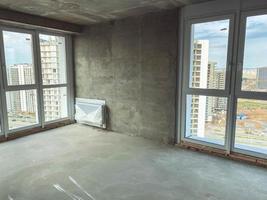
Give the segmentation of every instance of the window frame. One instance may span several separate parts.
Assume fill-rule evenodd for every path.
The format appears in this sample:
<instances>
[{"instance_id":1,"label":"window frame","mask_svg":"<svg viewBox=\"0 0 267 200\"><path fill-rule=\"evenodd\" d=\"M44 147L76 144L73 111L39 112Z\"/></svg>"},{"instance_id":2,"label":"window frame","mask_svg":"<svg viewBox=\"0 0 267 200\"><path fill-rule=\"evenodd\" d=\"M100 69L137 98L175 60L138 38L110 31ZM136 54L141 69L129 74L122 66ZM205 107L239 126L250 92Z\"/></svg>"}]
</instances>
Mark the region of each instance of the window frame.
<instances>
[{"instance_id":1,"label":"window frame","mask_svg":"<svg viewBox=\"0 0 267 200\"><path fill-rule=\"evenodd\" d=\"M266 100L267 102L267 92L248 91L242 90L242 82L243 64L245 45L246 33L247 17L250 17L260 15L266 15L267 13L267 9L261 9L259 10L244 11L241 13L240 22L240 27L239 42L237 58L236 82L235 85L236 85L235 90L235 103L234 101L235 108L233 114L234 118L232 124L233 128L232 129L232 135L231 150L234 152L253 156L267 159L267 154L265 154L258 152L245 149L240 149L242 148L235 147L235 142L236 121L237 103L238 99L264 100Z\"/></svg>"},{"instance_id":2,"label":"window frame","mask_svg":"<svg viewBox=\"0 0 267 200\"><path fill-rule=\"evenodd\" d=\"M187 19L184 23L184 43L183 50L184 48L183 61L183 73L182 88L181 101L183 106L181 106L181 114L180 137L181 141L185 141L208 146L224 150L227 150L229 143L229 130L230 128L228 123L230 119L229 112L229 108L231 104L229 96L230 96L230 90L232 59L232 55L234 32L235 14L225 14L223 15L217 15L207 16L200 18L191 18ZM227 56L225 74L225 89L216 89L190 88L190 80L191 55L192 49L191 51L192 37L192 25L198 23L202 23L216 21L220 20L229 20L228 46L227 47ZM227 98L227 109L225 133L225 138L224 145L209 142L209 141L193 139L186 136L186 99L187 95L201 95L209 97L222 97Z\"/></svg>"},{"instance_id":3,"label":"window frame","mask_svg":"<svg viewBox=\"0 0 267 200\"><path fill-rule=\"evenodd\" d=\"M4 105L3 102L5 98L5 96L1 94L4 94L4 90L3 79L2 70L0 70L0 127L1 125L0 130L0 136L2 136L7 137L7 133L5 131L5 127L4 112L4 108L3 110ZM1 56L1 53L0 56L0 61L2 67L3 65L3 60ZM1 39L0 42L1 44Z\"/></svg>"},{"instance_id":4,"label":"window frame","mask_svg":"<svg viewBox=\"0 0 267 200\"><path fill-rule=\"evenodd\" d=\"M0 43L2 66L2 71L3 83L4 89L2 94L1 95L6 99L2 99L4 124L4 131L7 135L20 131L28 129L35 128L41 125L40 120L40 115L39 100L38 92L37 87L38 89L38 84L37 80L38 74L37 55L36 48L37 44L34 35L35 37L35 32L32 30L18 28L14 27L4 26L0 26ZM23 33L30 34L32 38L32 56L34 75L34 83L32 84L18 85L8 85L7 74L5 55L4 46L3 35L3 31L8 31L18 33ZM28 126L15 128L11 129L9 128L7 107L6 96L7 91L8 92L17 91L21 91L24 90L36 90L37 116L37 123Z\"/></svg>"},{"instance_id":5,"label":"window frame","mask_svg":"<svg viewBox=\"0 0 267 200\"><path fill-rule=\"evenodd\" d=\"M234 15L232 14L226 14L228 15L223 15L206 17L197 19L188 19L185 23L185 32L184 55L183 64L184 68L183 77L183 88L187 93L208 94L212 96L213 95L219 95L226 96L229 94L230 86L230 76L231 72L232 56L231 58L232 52L233 36L234 32L233 28L234 20ZM193 24L210 22L215 21L226 20L229 19L229 27L228 42L227 57L226 64L225 89L219 89L197 88L191 88L189 87L190 83L190 79L189 77L190 73L191 61L191 42L192 30L191 28Z\"/></svg>"},{"instance_id":6,"label":"window frame","mask_svg":"<svg viewBox=\"0 0 267 200\"><path fill-rule=\"evenodd\" d=\"M67 49L72 47L72 35L58 31L48 30L39 28L33 29L29 28L5 25L0 25L0 52L2 69L0 71L0 92L1 96L0 101L0 111L2 111L0 114L1 129L0 136L3 134L7 137L14 134L18 132L40 127L44 128L47 125L68 120L74 120L74 95L73 72L73 56L72 49ZM45 88L51 88L56 85L49 85L43 86L42 82L41 61L40 49L39 38L39 34L46 34L51 35L60 36L65 38L66 67L66 83L55 86L57 87L64 86L67 90L67 117L61 118L53 121L45 122L44 115L44 111L42 89ZM32 38L33 57L34 79L35 80L34 84L20 85L8 85L6 71L5 57L4 48L3 35L3 31L9 31L14 32L31 34ZM37 119L38 123L28 126L11 129L9 129L6 96L6 92L13 91L29 90L31 89L36 90L37 112Z\"/></svg>"},{"instance_id":7,"label":"window frame","mask_svg":"<svg viewBox=\"0 0 267 200\"><path fill-rule=\"evenodd\" d=\"M36 41L34 37L35 32L31 30L16 28L17 27L0 26L0 28L1 34L0 32L1 40L1 58L3 59L3 63L2 68L3 72L4 88L11 91L18 90L22 88L28 89L26 88L32 88L33 90L37 84L37 78L38 70L36 53L35 49L36 45ZM36 81L32 84L16 85L8 85L6 65L5 54L3 36L3 31L14 32L16 33L27 34L31 35L32 39L32 56L34 75L34 81Z\"/></svg>"},{"instance_id":8,"label":"window frame","mask_svg":"<svg viewBox=\"0 0 267 200\"><path fill-rule=\"evenodd\" d=\"M72 59L70 58L72 54L70 49L68 48L72 48L71 39L69 35L58 33L47 31L37 31L36 34L36 39L38 43L38 47L37 51L39 59L38 58L40 74L39 75L40 82L40 86L39 86L41 94L39 94L41 97L42 101L40 102L41 104L42 109L41 113L42 117L42 126L48 125L54 123L70 119L72 120L75 118L71 117L75 114L72 111L71 104L70 106L71 102L74 106L74 101L72 101L73 97L72 92L73 94L73 83L72 85L73 79L71 78L72 66ZM63 37L65 38L65 44L66 64L66 83L60 84L45 84L44 86L42 79L42 72L41 57L40 42L39 37L41 34L45 35L49 35ZM54 120L46 121L45 120L44 105L43 94L43 90L46 89L59 88L63 88L61 87L66 87L67 93L67 117L62 118Z\"/></svg>"},{"instance_id":9,"label":"window frame","mask_svg":"<svg viewBox=\"0 0 267 200\"><path fill-rule=\"evenodd\" d=\"M194 143L223 150L228 154L235 153L239 153L257 158L267 159L267 154L263 154L258 152L236 148L235 146L235 133L237 102L238 98L242 98L260 100L267 100L267 92L241 91L240 64L240 59L243 63L243 57L244 51L243 47L244 43L246 27L246 17L258 15L267 14L267 2L259 0L227 0L223 1L216 0L216 1L187 6L181 9L179 25L179 42L178 47L180 48L178 58L179 57L177 75L178 79L177 82L176 111L176 143L179 144L184 142ZM185 65L186 55L186 44L188 41L188 31L187 24L189 20L196 20L196 21L207 18L217 17L221 15L234 15L233 30L232 57L232 62L228 63L231 65L229 84L230 84L228 96L228 114L226 140L225 146L220 146L206 142L190 140L184 137L185 133L184 126L185 128L185 100L186 96L185 89L185 73L190 65ZM211 92L207 92L207 96L215 94L211 89ZM205 95L201 89L195 93L197 93ZM205 8L209 7L209 9Z\"/></svg>"}]
</instances>

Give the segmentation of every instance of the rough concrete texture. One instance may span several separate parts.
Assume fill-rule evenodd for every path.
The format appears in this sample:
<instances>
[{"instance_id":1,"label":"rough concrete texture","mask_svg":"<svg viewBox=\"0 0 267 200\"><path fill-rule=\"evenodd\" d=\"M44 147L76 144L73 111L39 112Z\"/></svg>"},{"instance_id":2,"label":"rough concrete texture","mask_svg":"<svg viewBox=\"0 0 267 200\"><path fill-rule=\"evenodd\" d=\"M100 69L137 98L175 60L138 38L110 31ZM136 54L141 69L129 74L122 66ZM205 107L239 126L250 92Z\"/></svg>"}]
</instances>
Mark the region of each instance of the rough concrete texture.
<instances>
[{"instance_id":1,"label":"rough concrete texture","mask_svg":"<svg viewBox=\"0 0 267 200\"><path fill-rule=\"evenodd\" d=\"M75 62L76 84L76 96L83 98L94 98L106 100L109 110L109 129L119 132L138 135L167 142L173 141L175 130L175 95L177 56L177 10L170 10L164 12L154 13L139 17L133 17L111 23L106 23L92 26L86 30L83 34L75 37Z\"/></svg>"},{"instance_id":2,"label":"rough concrete texture","mask_svg":"<svg viewBox=\"0 0 267 200\"><path fill-rule=\"evenodd\" d=\"M155 11L177 7L194 3L198 3L210 0L0 0L0 6L6 8L27 13L38 15L74 23L88 25L88 24L97 23L113 19L121 18L129 16L133 16Z\"/></svg>"},{"instance_id":3,"label":"rough concrete texture","mask_svg":"<svg viewBox=\"0 0 267 200\"><path fill-rule=\"evenodd\" d=\"M0 149L1 154L0 159L0 200L7 200L61 200L74 200L52 186L57 183L66 191L82 197L82 200L89 200L88 196L76 185L69 179L69 175L96 200L253 200L267 200L267 173L265 169L199 153L180 149L165 145L155 143L140 137L132 137L121 134L103 131L80 125L71 125L65 127L37 134L1 144Z\"/></svg>"}]
</instances>

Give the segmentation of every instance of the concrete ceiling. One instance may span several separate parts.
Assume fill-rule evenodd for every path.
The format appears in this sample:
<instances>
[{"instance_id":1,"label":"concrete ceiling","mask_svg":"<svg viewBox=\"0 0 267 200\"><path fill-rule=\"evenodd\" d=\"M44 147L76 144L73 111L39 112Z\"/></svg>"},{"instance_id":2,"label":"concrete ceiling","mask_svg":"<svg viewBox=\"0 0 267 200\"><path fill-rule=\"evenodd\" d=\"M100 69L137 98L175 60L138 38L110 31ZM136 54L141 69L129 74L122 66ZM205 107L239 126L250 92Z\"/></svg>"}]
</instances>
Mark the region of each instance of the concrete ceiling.
<instances>
[{"instance_id":1,"label":"concrete ceiling","mask_svg":"<svg viewBox=\"0 0 267 200\"><path fill-rule=\"evenodd\" d=\"M137 15L141 15L145 13L156 11L163 9L167 9L200 2L208 1L210 0L0 0L0 7L22 12L46 17L78 24L85 25L96 23L109 20L114 19Z\"/></svg>"}]
</instances>

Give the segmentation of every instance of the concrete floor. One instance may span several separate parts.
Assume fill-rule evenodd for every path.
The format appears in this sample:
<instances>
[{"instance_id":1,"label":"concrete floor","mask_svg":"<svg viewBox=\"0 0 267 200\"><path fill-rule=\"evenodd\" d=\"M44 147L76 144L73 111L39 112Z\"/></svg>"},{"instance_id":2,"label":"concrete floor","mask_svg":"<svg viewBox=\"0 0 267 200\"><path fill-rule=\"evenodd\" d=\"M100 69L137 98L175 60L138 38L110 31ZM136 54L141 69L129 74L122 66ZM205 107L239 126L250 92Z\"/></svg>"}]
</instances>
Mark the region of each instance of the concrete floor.
<instances>
[{"instance_id":1,"label":"concrete floor","mask_svg":"<svg viewBox=\"0 0 267 200\"><path fill-rule=\"evenodd\" d=\"M262 168L190 151L163 145L157 144L149 140L99 130L76 124L26 137L0 144L0 200L17 200L79 200L73 194L80 197L80 200L121 200L207 200L267 200L267 170Z\"/></svg>"}]
</instances>

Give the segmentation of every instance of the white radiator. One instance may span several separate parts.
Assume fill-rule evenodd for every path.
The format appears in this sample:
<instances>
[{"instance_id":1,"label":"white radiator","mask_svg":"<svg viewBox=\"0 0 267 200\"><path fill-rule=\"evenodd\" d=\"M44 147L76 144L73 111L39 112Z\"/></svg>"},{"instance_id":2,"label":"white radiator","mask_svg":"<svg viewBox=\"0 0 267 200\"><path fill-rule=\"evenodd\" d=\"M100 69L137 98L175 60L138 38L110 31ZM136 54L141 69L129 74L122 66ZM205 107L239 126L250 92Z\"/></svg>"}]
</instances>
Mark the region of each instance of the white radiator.
<instances>
[{"instance_id":1,"label":"white radiator","mask_svg":"<svg viewBox=\"0 0 267 200\"><path fill-rule=\"evenodd\" d=\"M76 102L75 107L76 109L75 118L78 123L86 124L89 125L102 128L106 128L106 108L105 101L103 100L88 99L80 98L76 98Z\"/></svg>"}]
</instances>

